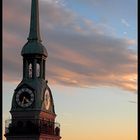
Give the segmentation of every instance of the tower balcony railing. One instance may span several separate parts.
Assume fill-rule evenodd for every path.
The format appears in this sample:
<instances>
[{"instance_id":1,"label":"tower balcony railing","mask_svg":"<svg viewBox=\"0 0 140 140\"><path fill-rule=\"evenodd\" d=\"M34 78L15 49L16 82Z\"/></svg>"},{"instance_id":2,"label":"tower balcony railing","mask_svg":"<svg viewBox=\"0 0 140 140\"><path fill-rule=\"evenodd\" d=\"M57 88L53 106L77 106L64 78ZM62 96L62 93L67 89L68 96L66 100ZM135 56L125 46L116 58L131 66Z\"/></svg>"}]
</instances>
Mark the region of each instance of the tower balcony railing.
<instances>
[{"instance_id":1,"label":"tower balcony railing","mask_svg":"<svg viewBox=\"0 0 140 140\"><path fill-rule=\"evenodd\" d=\"M5 121L5 135L19 135L24 134L29 135L36 134L36 135L41 133L44 134L51 135L60 136L60 124L56 122L49 121L38 119L24 119L20 120L14 119L9 119Z\"/></svg>"}]
</instances>

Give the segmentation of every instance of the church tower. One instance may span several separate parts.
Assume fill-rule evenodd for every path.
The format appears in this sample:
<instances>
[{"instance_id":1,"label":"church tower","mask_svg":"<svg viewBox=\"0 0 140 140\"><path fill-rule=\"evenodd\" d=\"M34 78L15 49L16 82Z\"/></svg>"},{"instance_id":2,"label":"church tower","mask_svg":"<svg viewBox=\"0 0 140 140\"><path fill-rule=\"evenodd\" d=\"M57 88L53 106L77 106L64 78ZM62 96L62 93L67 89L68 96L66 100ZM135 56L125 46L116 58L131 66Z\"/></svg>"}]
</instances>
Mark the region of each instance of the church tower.
<instances>
[{"instance_id":1,"label":"church tower","mask_svg":"<svg viewBox=\"0 0 140 140\"><path fill-rule=\"evenodd\" d=\"M6 123L5 136L7 140L59 140L61 139L60 134L60 126L59 124L55 122L56 115L55 112L53 99L52 95L51 90L48 85L47 80L45 80L45 64L47 56L48 56L46 48L42 45L41 40L39 26L39 5L38 0L32 0L31 7L31 8L30 30L27 43L23 46L21 53L21 54L23 58L23 76L22 80L16 88L13 95L12 103L10 112L12 117L11 116L11 120L7 120Z\"/></svg>"}]
</instances>

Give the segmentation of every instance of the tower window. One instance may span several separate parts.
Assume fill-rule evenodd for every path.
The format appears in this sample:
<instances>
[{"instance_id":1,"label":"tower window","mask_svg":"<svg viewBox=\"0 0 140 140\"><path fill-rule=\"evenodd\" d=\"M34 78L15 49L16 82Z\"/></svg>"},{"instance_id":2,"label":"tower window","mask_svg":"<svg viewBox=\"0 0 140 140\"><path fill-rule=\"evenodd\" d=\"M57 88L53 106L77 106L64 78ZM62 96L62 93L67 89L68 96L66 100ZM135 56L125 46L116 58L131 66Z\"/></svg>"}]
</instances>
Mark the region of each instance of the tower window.
<instances>
[{"instance_id":1,"label":"tower window","mask_svg":"<svg viewBox=\"0 0 140 140\"><path fill-rule=\"evenodd\" d=\"M29 78L32 78L32 64L30 62L29 67Z\"/></svg>"},{"instance_id":2,"label":"tower window","mask_svg":"<svg viewBox=\"0 0 140 140\"><path fill-rule=\"evenodd\" d=\"M41 64L37 63L36 68L36 77L40 77L40 65Z\"/></svg>"}]
</instances>

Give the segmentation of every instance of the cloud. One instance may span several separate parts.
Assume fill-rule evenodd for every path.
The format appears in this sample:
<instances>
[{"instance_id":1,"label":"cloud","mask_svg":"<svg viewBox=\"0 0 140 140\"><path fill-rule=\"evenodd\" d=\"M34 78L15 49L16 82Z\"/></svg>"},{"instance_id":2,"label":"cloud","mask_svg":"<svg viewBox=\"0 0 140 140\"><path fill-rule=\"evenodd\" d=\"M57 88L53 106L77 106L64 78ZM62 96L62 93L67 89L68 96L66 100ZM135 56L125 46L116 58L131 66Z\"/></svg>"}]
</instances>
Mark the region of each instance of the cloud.
<instances>
[{"instance_id":1,"label":"cloud","mask_svg":"<svg viewBox=\"0 0 140 140\"><path fill-rule=\"evenodd\" d=\"M125 19L121 19L122 25L123 23L126 27L130 27L130 25Z\"/></svg>"},{"instance_id":2,"label":"cloud","mask_svg":"<svg viewBox=\"0 0 140 140\"><path fill-rule=\"evenodd\" d=\"M131 19L128 17L135 18L136 21L137 15L137 1L135 0L134 1L130 0L106 0L108 1L104 0L78 0L74 2L77 4L82 5L83 5L83 4L89 7L94 10L94 11L99 13L99 11L102 16L105 15L111 16L111 18L117 18L117 19L121 17L121 16L123 17L127 17L127 19ZM72 0L68 0L66 1L70 1Z\"/></svg>"},{"instance_id":3,"label":"cloud","mask_svg":"<svg viewBox=\"0 0 140 140\"><path fill-rule=\"evenodd\" d=\"M47 48L49 55L47 59L46 70L46 77L50 83L55 84L59 84L69 86L87 87L108 86L116 86L126 90L136 91L137 69L136 62L137 64L137 59L136 55L133 50L129 49L129 46L135 46L135 40L130 39L126 38L120 38L114 35L114 30L107 25L103 24L98 24L85 18L81 17L72 11L56 3L50 3L46 1L42 1L40 4L40 22L42 38L44 46ZM29 30L29 26L30 6L28 1L14 0L10 1L6 0L4 2L4 27L3 32L4 36L3 51L3 72L4 80L18 81L21 80L22 74L22 57L20 56L20 52L23 46L26 42Z\"/></svg>"}]
</instances>

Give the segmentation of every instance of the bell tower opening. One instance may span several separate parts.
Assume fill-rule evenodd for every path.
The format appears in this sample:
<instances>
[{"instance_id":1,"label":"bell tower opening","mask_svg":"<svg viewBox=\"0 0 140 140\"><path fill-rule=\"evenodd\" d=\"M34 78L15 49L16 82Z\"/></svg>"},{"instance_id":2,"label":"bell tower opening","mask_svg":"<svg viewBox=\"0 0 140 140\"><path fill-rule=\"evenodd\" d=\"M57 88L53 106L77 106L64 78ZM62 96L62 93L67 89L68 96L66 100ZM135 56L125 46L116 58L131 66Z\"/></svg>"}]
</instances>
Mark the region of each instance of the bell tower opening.
<instances>
[{"instance_id":1,"label":"bell tower opening","mask_svg":"<svg viewBox=\"0 0 140 140\"><path fill-rule=\"evenodd\" d=\"M36 65L36 77L40 77L40 64L38 62Z\"/></svg>"},{"instance_id":2,"label":"bell tower opening","mask_svg":"<svg viewBox=\"0 0 140 140\"><path fill-rule=\"evenodd\" d=\"M32 63L29 63L28 69L29 71L28 72L29 78L32 78L33 71L32 68Z\"/></svg>"}]
</instances>

